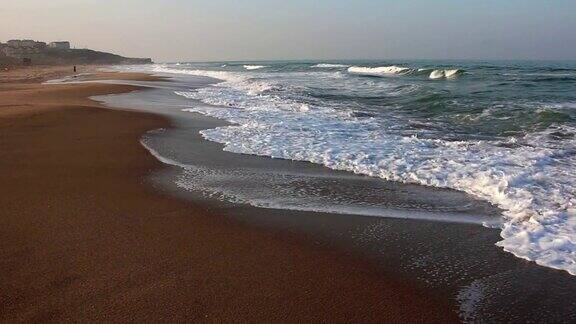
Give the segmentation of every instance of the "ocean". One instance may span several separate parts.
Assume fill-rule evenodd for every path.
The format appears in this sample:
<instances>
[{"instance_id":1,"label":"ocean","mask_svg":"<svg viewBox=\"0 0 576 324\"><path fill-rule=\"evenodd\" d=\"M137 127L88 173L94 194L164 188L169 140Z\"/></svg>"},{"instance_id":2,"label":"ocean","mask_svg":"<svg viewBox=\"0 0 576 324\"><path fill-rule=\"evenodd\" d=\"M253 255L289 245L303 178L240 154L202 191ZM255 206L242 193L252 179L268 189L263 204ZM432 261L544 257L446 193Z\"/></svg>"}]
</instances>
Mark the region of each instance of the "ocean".
<instances>
[{"instance_id":1,"label":"ocean","mask_svg":"<svg viewBox=\"0 0 576 324\"><path fill-rule=\"evenodd\" d=\"M221 80L206 87L178 87L173 94L195 103L181 109L219 119L229 123L214 128L202 130L201 134L207 140L223 144L225 151L319 164L331 169L345 171L394 182L457 190L496 206L502 211L497 222L482 221L485 225L500 228L501 240L495 243L515 256L576 275L576 80L576 62L516 61L463 61L393 60L387 61L305 61L174 63L134 67L133 69L166 74L202 76ZM225 198L267 207L337 212L337 209L324 209L319 202L298 203L307 199L307 193L294 195L288 203L271 205L265 195L283 195L287 192L266 189L257 193L258 199L240 199L238 195L226 193ZM379 216L371 207L354 211ZM353 191L346 194L354 201L360 200ZM369 191L371 196L379 195L376 187Z\"/></svg>"}]
</instances>

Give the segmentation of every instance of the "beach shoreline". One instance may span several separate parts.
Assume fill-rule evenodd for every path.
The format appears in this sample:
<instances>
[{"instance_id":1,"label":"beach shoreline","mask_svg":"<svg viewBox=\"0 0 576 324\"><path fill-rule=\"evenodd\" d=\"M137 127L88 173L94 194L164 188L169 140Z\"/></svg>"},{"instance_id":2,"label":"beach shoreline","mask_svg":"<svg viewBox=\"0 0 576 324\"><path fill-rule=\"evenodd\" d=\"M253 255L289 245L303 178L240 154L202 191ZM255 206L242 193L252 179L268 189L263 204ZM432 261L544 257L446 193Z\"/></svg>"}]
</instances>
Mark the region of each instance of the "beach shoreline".
<instances>
[{"instance_id":1,"label":"beach shoreline","mask_svg":"<svg viewBox=\"0 0 576 324\"><path fill-rule=\"evenodd\" d=\"M201 133L205 130L230 126L226 121L191 112L200 106L204 110L220 108L178 96L179 91L208 91L215 81L201 76L157 73L171 82L132 83L146 86L147 90L117 95L93 97L107 106L160 114L171 121L171 127L154 130L143 135L142 142L166 167L151 175L151 185L177 198L205 204L211 210L233 221L280 235L293 234L307 242L369 261L382 271L408 282L416 282L436 298L451 303L463 321L525 321L545 317L539 310L546 309L555 313L544 318L561 320L574 317L572 299L562 298L576 288L571 275L516 258L493 244L500 239L499 228L485 227L479 223L496 221L501 218L501 210L460 192L431 187L398 183L331 169L314 163L228 152L222 143L207 140ZM363 202L376 205L378 217L364 215ZM544 291L549 297L545 299L540 298ZM513 310L501 305L513 305Z\"/></svg>"},{"instance_id":2,"label":"beach shoreline","mask_svg":"<svg viewBox=\"0 0 576 324\"><path fill-rule=\"evenodd\" d=\"M212 213L206 206L172 197L147 185L146 177L164 167L139 144L140 136L149 130L170 127L170 121L158 115L107 109L87 97L140 90L137 86L95 83L40 85L42 71L36 72L0 84L2 106L0 110L1 152L0 171L4 180L0 200L4 214L0 228L2 262L0 310L2 321L150 321L167 320L248 321L265 320L294 321L359 321L450 322L458 319L451 301L435 299L417 284L384 272L369 261L303 240L299 235L255 228ZM102 78L152 81L156 79L143 74L114 73ZM58 76L67 76L70 72L58 72ZM47 78L56 77L53 70Z\"/></svg>"}]
</instances>

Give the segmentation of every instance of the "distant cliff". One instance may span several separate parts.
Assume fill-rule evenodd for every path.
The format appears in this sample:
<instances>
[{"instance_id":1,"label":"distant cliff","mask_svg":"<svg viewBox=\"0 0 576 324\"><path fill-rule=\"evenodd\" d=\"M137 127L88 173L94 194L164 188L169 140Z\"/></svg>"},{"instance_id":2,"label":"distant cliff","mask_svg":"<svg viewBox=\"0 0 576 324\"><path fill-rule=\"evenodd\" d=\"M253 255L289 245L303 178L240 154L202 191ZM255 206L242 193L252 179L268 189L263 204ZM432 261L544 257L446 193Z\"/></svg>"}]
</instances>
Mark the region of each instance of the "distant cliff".
<instances>
[{"instance_id":1,"label":"distant cliff","mask_svg":"<svg viewBox=\"0 0 576 324\"><path fill-rule=\"evenodd\" d=\"M114 54L103 52L86 49L75 49L61 50L48 48L40 53L41 55L35 58L37 59L32 58L32 64L151 64L153 59L147 58L129 58Z\"/></svg>"},{"instance_id":2,"label":"distant cliff","mask_svg":"<svg viewBox=\"0 0 576 324\"><path fill-rule=\"evenodd\" d=\"M53 65L76 64L148 64L152 63L152 59L148 58L129 58L114 54L86 49L70 49L70 42L55 42L48 44L31 40L11 40L6 43L0 43L0 65Z\"/></svg>"}]
</instances>

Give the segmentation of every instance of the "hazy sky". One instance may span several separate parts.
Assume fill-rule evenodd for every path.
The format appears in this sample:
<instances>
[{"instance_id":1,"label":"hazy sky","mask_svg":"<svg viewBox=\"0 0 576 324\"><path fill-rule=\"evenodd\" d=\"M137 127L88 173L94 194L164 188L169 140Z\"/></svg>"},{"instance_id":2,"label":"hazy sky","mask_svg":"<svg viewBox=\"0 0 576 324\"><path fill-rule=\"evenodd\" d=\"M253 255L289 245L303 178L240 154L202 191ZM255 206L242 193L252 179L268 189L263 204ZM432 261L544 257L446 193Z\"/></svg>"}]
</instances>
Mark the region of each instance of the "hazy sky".
<instances>
[{"instance_id":1,"label":"hazy sky","mask_svg":"<svg viewBox=\"0 0 576 324\"><path fill-rule=\"evenodd\" d=\"M0 41L16 38L29 38L41 40L70 40L74 46L110 51L129 56L147 56L159 61L203 60L370 58L378 59L393 58L564 59L576 59L576 0L282 0L20 0L0 0Z\"/></svg>"}]
</instances>

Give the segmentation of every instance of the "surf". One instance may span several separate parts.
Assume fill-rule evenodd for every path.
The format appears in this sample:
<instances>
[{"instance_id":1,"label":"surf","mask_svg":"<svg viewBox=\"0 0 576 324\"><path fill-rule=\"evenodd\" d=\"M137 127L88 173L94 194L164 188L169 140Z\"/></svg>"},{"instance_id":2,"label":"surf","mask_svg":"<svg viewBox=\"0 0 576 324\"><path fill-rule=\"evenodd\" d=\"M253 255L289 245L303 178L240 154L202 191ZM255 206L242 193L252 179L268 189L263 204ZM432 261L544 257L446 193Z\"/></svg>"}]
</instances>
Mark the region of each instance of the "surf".
<instances>
[{"instance_id":1,"label":"surf","mask_svg":"<svg viewBox=\"0 0 576 324\"><path fill-rule=\"evenodd\" d=\"M180 69L162 66L157 71L172 71L220 78L222 83L193 91L177 91L177 95L207 104L186 110L229 121L234 125L201 131L206 140L223 143L225 151L316 163L334 169L357 173L392 181L459 190L489 202L503 210L500 241L495 244L516 256L548 267L564 270L576 276L576 203L576 178L573 174L576 161L576 128L573 123L574 114L570 104L546 104L547 109L562 112L564 117L545 125L536 118L533 125L527 125L524 135L498 135L494 137L453 137L433 122L448 115L451 126L489 123L494 128L506 122L511 132L517 124L532 123L530 111L536 114L544 105L537 102L510 101L503 104L495 102L491 93L486 94L487 101L460 102L445 93L461 83L427 82L425 87L414 82L424 82L434 74L434 79L448 79L462 74L465 69L434 69L384 65L380 67L351 66L344 73L303 71L258 73L258 78L245 72ZM462 113L481 103L491 108L462 119ZM454 115L449 115L445 108L430 115L430 107L437 107L440 102L443 106L458 105ZM503 75L481 70L478 85ZM425 128L415 126L420 124L417 113L425 113ZM374 101L379 109L376 113L365 109ZM525 89L515 89L512 98L523 96ZM363 76L399 76L399 78L357 78ZM528 117L522 119L512 114L521 111ZM437 87L442 91L421 93ZM525 74L526 83L534 77ZM417 90L398 91L407 87ZM270 65L265 71L274 70ZM397 103L385 105L392 100Z\"/></svg>"}]
</instances>

